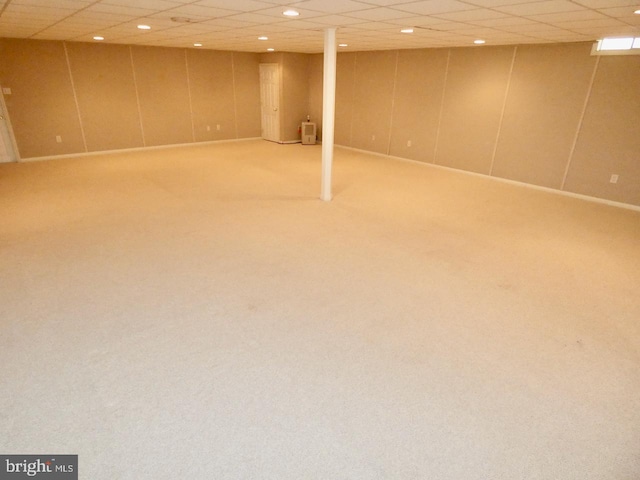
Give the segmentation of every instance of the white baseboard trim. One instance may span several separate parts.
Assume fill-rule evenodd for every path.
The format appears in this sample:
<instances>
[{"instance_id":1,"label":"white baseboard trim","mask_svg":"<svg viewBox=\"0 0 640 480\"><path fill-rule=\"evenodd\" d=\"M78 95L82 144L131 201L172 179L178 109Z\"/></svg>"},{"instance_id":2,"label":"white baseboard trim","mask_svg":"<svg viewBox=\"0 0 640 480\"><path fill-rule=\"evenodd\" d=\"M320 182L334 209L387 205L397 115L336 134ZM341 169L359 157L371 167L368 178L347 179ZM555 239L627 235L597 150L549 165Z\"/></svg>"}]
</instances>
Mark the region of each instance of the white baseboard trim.
<instances>
[{"instance_id":1,"label":"white baseboard trim","mask_svg":"<svg viewBox=\"0 0 640 480\"><path fill-rule=\"evenodd\" d=\"M503 178L454 168L395 156L340 145L336 145L336 147L361 153L368 154L389 159L402 161L425 166L457 172L467 175L489 179L505 183L529 188L546 192L606 205L640 212L640 206L600 198L551 188Z\"/></svg>"},{"instance_id":2,"label":"white baseboard trim","mask_svg":"<svg viewBox=\"0 0 640 480\"><path fill-rule=\"evenodd\" d=\"M205 145L240 142L246 141L261 140L261 137L250 137L248 138L218 140L176 144L161 145L155 146L137 147L122 149L96 151L58 155L35 157L20 158L17 162L21 163L70 158L74 158L97 155L120 153L157 150L180 147L184 147Z\"/></svg>"}]
</instances>

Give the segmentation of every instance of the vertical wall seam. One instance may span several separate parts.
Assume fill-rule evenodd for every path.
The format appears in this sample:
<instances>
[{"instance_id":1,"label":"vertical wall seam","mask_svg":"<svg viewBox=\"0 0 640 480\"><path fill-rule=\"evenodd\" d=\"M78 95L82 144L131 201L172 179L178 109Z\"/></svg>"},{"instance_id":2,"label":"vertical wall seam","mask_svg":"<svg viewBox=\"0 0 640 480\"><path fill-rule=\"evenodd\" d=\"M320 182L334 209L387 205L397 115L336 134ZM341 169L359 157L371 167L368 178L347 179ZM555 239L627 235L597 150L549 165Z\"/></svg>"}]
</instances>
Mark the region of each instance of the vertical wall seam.
<instances>
[{"instance_id":1,"label":"vertical wall seam","mask_svg":"<svg viewBox=\"0 0 640 480\"><path fill-rule=\"evenodd\" d=\"M506 87L497 131L493 150L492 155L490 167L488 175L491 176L493 175L494 165L497 152L498 145L501 134L507 102L510 91L510 87L516 58L517 54L518 46L515 46L512 57L509 73Z\"/></svg>"},{"instance_id":2,"label":"vertical wall seam","mask_svg":"<svg viewBox=\"0 0 640 480\"><path fill-rule=\"evenodd\" d=\"M349 140L348 145L353 147L353 131L354 121L355 105L355 101L353 101L356 97L357 75L357 58L358 52L354 53L353 72L352 98L352 102L350 102L352 106L351 110L350 127Z\"/></svg>"},{"instance_id":3,"label":"vertical wall seam","mask_svg":"<svg viewBox=\"0 0 640 480\"><path fill-rule=\"evenodd\" d=\"M82 116L81 114L74 81L66 42L62 42L69 74L72 90L74 100L78 117L81 134L84 148L85 152L88 152L86 137L83 124Z\"/></svg>"},{"instance_id":4,"label":"vertical wall seam","mask_svg":"<svg viewBox=\"0 0 640 480\"><path fill-rule=\"evenodd\" d=\"M438 120L438 124L436 132L436 136L433 155L433 163L437 165L437 155L440 137L442 120L443 116L446 91L446 89L448 78L449 64L450 66L451 49L448 49L447 56L447 60L445 70L445 74L443 82L443 87L440 108Z\"/></svg>"},{"instance_id":5,"label":"vertical wall seam","mask_svg":"<svg viewBox=\"0 0 640 480\"><path fill-rule=\"evenodd\" d=\"M390 156L392 136L393 122L395 106L395 96L396 92L397 78L399 58L399 50L396 50L395 68L391 102L391 115L389 129L388 142L386 154Z\"/></svg>"},{"instance_id":6,"label":"vertical wall seam","mask_svg":"<svg viewBox=\"0 0 640 480\"><path fill-rule=\"evenodd\" d=\"M195 129L195 124L193 108L190 80L189 70L188 55L188 50L184 48L185 56L185 63L187 82L187 88L189 101L190 113L191 124L192 130L192 139L195 144L196 140Z\"/></svg>"},{"instance_id":7,"label":"vertical wall seam","mask_svg":"<svg viewBox=\"0 0 640 480\"><path fill-rule=\"evenodd\" d=\"M139 120L141 131L143 146L147 147L146 141L143 123L141 105L139 95L139 91L135 69L132 47L129 45L129 50L131 63L132 73L136 95L136 101L138 112Z\"/></svg>"},{"instance_id":8,"label":"vertical wall seam","mask_svg":"<svg viewBox=\"0 0 640 480\"><path fill-rule=\"evenodd\" d=\"M560 188L560 190L564 190L567 178L581 131L585 115L587 110L596 76L600 60L600 56L597 56L585 99L572 144L569 154L567 163Z\"/></svg>"},{"instance_id":9,"label":"vertical wall seam","mask_svg":"<svg viewBox=\"0 0 640 480\"><path fill-rule=\"evenodd\" d=\"M233 98L234 112L234 120L235 138L238 139L239 137L238 123L237 102L236 86L235 63L235 53L231 51L231 65Z\"/></svg>"}]
</instances>

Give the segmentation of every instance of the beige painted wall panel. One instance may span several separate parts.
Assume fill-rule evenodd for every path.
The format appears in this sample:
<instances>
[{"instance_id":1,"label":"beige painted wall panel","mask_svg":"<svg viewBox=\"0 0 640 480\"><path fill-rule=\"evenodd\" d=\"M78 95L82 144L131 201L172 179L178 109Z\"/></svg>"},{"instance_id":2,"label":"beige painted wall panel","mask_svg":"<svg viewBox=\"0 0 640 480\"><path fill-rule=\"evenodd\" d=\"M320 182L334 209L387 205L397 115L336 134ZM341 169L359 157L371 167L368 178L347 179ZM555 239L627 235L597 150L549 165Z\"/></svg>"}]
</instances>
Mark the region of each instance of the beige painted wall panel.
<instances>
[{"instance_id":1,"label":"beige painted wall panel","mask_svg":"<svg viewBox=\"0 0 640 480\"><path fill-rule=\"evenodd\" d=\"M590 56L591 43L520 46L517 51L506 104L503 122L494 163L493 175L513 180L560 189L586 98L595 63L595 57Z\"/></svg>"},{"instance_id":2,"label":"beige painted wall panel","mask_svg":"<svg viewBox=\"0 0 640 480\"><path fill-rule=\"evenodd\" d=\"M578 140L565 185L565 190L640 206L640 56L601 56ZM620 175L617 184L610 183L611 174Z\"/></svg>"},{"instance_id":3,"label":"beige painted wall panel","mask_svg":"<svg viewBox=\"0 0 640 480\"><path fill-rule=\"evenodd\" d=\"M352 145L355 148L381 153L388 153L391 122L391 114L397 51L384 51L380 52L357 52L356 75L354 101Z\"/></svg>"},{"instance_id":4,"label":"beige painted wall panel","mask_svg":"<svg viewBox=\"0 0 640 480\"><path fill-rule=\"evenodd\" d=\"M145 142L147 146L188 143L193 142L192 128L185 55L185 50L172 48L132 46L133 62L141 113Z\"/></svg>"},{"instance_id":5,"label":"beige painted wall panel","mask_svg":"<svg viewBox=\"0 0 640 480\"><path fill-rule=\"evenodd\" d=\"M54 41L10 39L0 39L0 85L12 89L12 94L4 96L18 146L20 157L24 158L85 152L77 109L63 43ZM61 136L62 144L56 141L57 135Z\"/></svg>"},{"instance_id":6,"label":"beige painted wall panel","mask_svg":"<svg viewBox=\"0 0 640 480\"><path fill-rule=\"evenodd\" d=\"M442 49L419 49L417 50L403 50L399 52L393 115L390 155L433 163L436 139L446 70L448 50ZM412 146L407 146L410 141Z\"/></svg>"},{"instance_id":7,"label":"beige painted wall panel","mask_svg":"<svg viewBox=\"0 0 640 480\"><path fill-rule=\"evenodd\" d=\"M352 124L354 108L355 81L355 69L357 61L357 53L341 53L337 55L336 76L336 94L334 143L338 145L347 146L352 146Z\"/></svg>"},{"instance_id":8,"label":"beige painted wall panel","mask_svg":"<svg viewBox=\"0 0 640 480\"><path fill-rule=\"evenodd\" d=\"M236 138L235 123L235 114L232 57L232 53L219 51L187 49L187 60L194 126L195 137L196 141L210 141Z\"/></svg>"},{"instance_id":9,"label":"beige painted wall panel","mask_svg":"<svg viewBox=\"0 0 640 480\"><path fill-rule=\"evenodd\" d=\"M297 53L284 53L281 74L282 86L283 88L281 102L281 106L283 109L283 115L281 119L282 141L299 141L301 137L298 130L301 124L309 114L309 80L308 55Z\"/></svg>"},{"instance_id":10,"label":"beige painted wall panel","mask_svg":"<svg viewBox=\"0 0 640 480\"><path fill-rule=\"evenodd\" d=\"M308 109L311 121L316 123L317 127L317 138L322 139L323 103L323 77L324 59L322 54L309 55L309 94Z\"/></svg>"},{"instance_id":11,"label":"beige painted wall panel","mask_svg":"<svg viewBox=\"0 0 640 480\"><path fill-rule=\"evenodd\" d=\"M260 88L259 67L259 54L233 52L234 72L234 78L238 134L238 138L252 138L261 136Z\"/></svg>"},{"instance_id":12,"label":"beige painted wall panel","mask_svg":"<svg viewBox=\"0 0 640 480\"><path fill-rule=\"evenodd\" d=\"M442 119L435 163L464 170L486 174L490 171L507 86L514 47L495 47L453 48L451 53L446 83Z\"/></svg>"},{"instance_id":13,"label":"beige painted wall panel","mask_svg":"<svg viewBox=\"0 0 640 480\"><path fill-rule=\"evenodd\" d=\"M139 147L143 146L140 118L137 106L135 85L129 49L127 46L102 44L79 43L73 42L67 44L68 54L88 150L97 151Z\"/></svg>"}]
</instances>

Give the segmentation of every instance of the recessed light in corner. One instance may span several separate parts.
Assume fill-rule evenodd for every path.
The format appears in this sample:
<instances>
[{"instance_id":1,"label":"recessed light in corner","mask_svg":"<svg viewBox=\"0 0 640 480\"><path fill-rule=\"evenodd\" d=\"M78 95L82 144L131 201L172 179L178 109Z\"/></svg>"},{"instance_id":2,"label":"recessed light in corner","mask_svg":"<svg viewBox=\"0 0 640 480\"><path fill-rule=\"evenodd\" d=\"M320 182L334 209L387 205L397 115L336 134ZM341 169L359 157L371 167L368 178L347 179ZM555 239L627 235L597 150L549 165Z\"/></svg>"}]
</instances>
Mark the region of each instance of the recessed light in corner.
<instances>
[{"instance_id":1,"label":"recessed light in corner","mask_svg":"<svg viewBox=\"0 0 640 480\"><path fill-rule=\"evenodd\" d=\"M474 44L478 45L482 45L486 43L485 40L479 39L475 40L474 39Z\"/></svg>"},{"instance_id":2,"label":"recessed light in corner","mask_svg":"<svg viewBox=\"0 0 640 480\"><path fill-rule=\"evenodd\" d=\"M264 41L268 40L268 37L266 36L260 36L259 35L258 40Z\"/></svg>"},{"instance_id":3,"label":"recessed light in corner","mask_svg":"<svg viewBox=\"0 0 640 480\"><path fill-rule=\"evenodd\" d=\"M414 29L412 28L403 28L405 29L401 29L401 33L405 33L409 34L414 32Z\"/></svg>"},{"instance_id":4,"label":"recessed light in corner","mask_svg":"<svg viewBox=\"0 0 640 480\"><path fill-rule=\"evenodd\" d=\"M296 17L300 15L301 14L297 11L292 9L288 9L281 13L285 16L290 17Z\"/></svg>"},{"instance_id":5,"label":"recessed light in corner","mask_svg":"<svg viewBox=\"0 0 640 480\"><path fill-rule=\"evenodd\" d=\"M152 28L148 25L141 24L136 26L138 27L136 28L143 30L149 30Z\"/></svg>"},{"instance_id":6,"label":"recessed light in corner","mask_svg":"<svg viewBox=\"0 0 640 480\"><path fill-rule=\"evenodd\" d=\"M94 36L93 39L97 41L101 41L104 40L104 37L100 36Z\"/></svg>"},{"instance_id":7,"label":"recessed light in corner","mask_svg":"<svg viewBox=\"0 0 640 480\"><path fill-rule=\"evenodd\" d=\"M196 47L201 47L204 45L201 43L194 43L193 46Z\"/></svg>"},{"instance_id":8,"label":"recessed light in corner","mask_svg":"<svg viewBox=\"0 0 640 480\"><path fill-rule=\"evenodd\" d=\"M276 50L273 48L268 48L267 51L269 52L273 52Z\"/></svg>"}]
</instances>

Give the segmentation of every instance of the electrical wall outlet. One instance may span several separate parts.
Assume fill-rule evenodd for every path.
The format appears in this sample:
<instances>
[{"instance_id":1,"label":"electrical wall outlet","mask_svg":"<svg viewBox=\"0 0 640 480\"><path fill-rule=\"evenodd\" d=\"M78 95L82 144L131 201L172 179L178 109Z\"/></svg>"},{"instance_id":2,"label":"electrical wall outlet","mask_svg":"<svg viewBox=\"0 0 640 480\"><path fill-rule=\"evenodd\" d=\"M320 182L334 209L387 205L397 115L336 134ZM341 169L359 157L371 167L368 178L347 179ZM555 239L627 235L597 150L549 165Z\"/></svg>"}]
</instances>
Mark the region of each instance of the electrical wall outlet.
<instances>
[{"instance_id":1,"label":"electrical wall outlet","mask_svg":"<svg viewBox=\"0 0 640 480\"><path fill-rule=\"evenodd\" d=\"M206 131L210 131L211 129L209 125L206 126Z\"/></svg>"},{"instance_id":2,"label":"electrical wall outlet","mask_svg":"<svg viewBox=\"0 0 640 480\"><path fill-rule=\"evenodd\" d=\"M216 125L216 130L219 131L221 130L221 125L219 124Z\"/></svg>"},{"instance_id":3,"label":"electrical wall outlet","mask_svg":"<svg viewBox=\"0 0 640 480\"><path fill-rule=\"evenodd\" d=\"M407 147L411 147L412 146L412 142L413 141L409 140L407 142Z\"/></svg>"},{"instance_id":4,"label":"electrical wall outlet","mask_svg":"<svg viewBox=\"0 0 640 480\"><path fill-rule=\"evenodd\" d=\"M12 91L11 92L11 88L3 87L2 89L2 93L5 95L11 95Z\"/></svg>"},{"instance_id":5,"label":"electrical wall outlet","mask_svg":"<svg viewBox=\"0 0 640 480\"><path fill-rule=\"evenodd\" d=\"M612 174L610 178L610 183L615 184L618 182L619 176L618 174Z\"/></svg>"},{"instance_id":6,"label":"electrical wall outlet","mask_svg":"<svg viewBox=\"0 0 640 480\"><path fill-rule=\"evenodd\" d=\"M371 141L375 141L375 135L372 135L371 139L373 140Z\"/></svg>"},{"instance_id":7,"label":"electrical wall outlet","mask_svg":"<svg viewBox=\"0 0 640 480\"><path fill-rule=\"evenodd\" d=\"M56 138L56 142L58 143L62 143L62 137L59 135L57 135Z\"/></svg>"}]
</instances>

